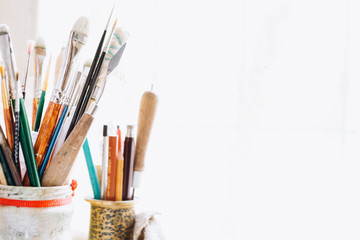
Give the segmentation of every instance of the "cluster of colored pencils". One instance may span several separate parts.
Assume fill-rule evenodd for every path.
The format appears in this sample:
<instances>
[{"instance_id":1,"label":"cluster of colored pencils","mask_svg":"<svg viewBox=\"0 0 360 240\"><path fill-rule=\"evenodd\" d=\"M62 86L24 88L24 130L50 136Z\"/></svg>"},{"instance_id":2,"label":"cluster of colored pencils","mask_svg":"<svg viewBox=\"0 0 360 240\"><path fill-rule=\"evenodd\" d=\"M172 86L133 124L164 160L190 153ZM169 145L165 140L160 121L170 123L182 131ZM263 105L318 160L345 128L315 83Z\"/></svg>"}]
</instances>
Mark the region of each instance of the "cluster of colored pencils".
<instances>
[{"instance_id":1,"label":"cluster of colored pencils","mask_svg":"<svg viewBox=\"0 0 360 240\"><path fill-rule=\"evenodd\" d=\"M145 155L156 109L158 98L154 93L149 91L143 94L140 107L137 131L136 144L133 125L128 125L124 141L122 142L120 126L117 126L116 132L113 128L109 130L107 125L104 125L103 132L102 166L98 167L102 170L96 171L92 159L89 146L87 140L83 146L83 149L86 160L95 199L103 200L116 201L133 200L135 189L140 186L140 178L144 169L144 163Z\"/></svg>"},{"instance_id":2,"label":"cluster of colored pencils","mask_svg":"<svg viewBox=\"0 0 360 240\"><path fill-rule=\"evenodd\" d=\"M83 67L79 67L81 49L86 43L89 30L87 17L80 17L75 23L71 31L67 45L56 61L55 82L53 91L44 113L45 99L49 78L51 59L46 52L45 41L38 37L33 48L29 42L26 67L20 84L19 76L12 46L8 27L0 24L0 54L1 58L0 75L2 90L2 98L6 135L0 125L0 184L26 186L58 186L67 184L68 178L76 157L85 139L92 122L99 101L103 93L109 75L118 65L126 45L127 33L117 26L117 18L108 34L108 27L112 17L113 9L112 10L101 38L93 60L86 63ZM32 115L32 122L30 126L25 108L26 84L29 73L29 67L32 63L31 59L34 59L35 72L34 83L30 82L26 85L34 84L34 90ZM49 59L45 78L42 69L45 59ZM23 157L26 166L20 161ZM33 58L29 57L34 54Z\"/></svg>"}]
</instances>

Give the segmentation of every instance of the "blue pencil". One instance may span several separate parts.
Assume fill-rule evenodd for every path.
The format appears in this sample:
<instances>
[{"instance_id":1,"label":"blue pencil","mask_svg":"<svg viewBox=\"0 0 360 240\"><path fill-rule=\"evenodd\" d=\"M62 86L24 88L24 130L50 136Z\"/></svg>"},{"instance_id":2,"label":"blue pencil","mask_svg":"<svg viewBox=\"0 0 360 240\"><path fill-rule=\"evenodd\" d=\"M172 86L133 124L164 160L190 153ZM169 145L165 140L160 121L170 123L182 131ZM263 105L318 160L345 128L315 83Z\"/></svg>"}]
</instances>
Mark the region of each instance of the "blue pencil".
<instances>
[{"instance_id":1,"label":"blue pencil","mask_svg":"<svg viewBox=\"0 0 360 240\"><path fill-rule=\"evenodd\" d=\"M91 183L94 195L94 198L99 200L101 199L100 188L100 187L96 173L96 171L93 163L89 145L87 138L86 138L83 145L83 149L87 165Z\"/></svg>"}]
</instances>

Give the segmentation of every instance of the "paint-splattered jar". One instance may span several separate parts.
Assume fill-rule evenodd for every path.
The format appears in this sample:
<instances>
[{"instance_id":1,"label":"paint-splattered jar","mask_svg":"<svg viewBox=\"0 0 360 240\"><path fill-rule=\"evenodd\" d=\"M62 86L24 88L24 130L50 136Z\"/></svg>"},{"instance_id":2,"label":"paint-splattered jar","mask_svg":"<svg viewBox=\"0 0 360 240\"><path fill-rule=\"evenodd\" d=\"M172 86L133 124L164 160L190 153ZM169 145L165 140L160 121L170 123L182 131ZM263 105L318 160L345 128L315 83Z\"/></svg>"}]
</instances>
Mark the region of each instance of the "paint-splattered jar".
<instances>
[{"instance_id":1,"label":"paint-splattered jar","mask_svg":"<svg viewBox=\"0 0 360 240\"><path fill-rule=\"evenodd\" d=\"M24 187L6 186L0 185L0 239L5 240L11 240L15 239L20 240L66 240L71 239L70 224L73 212L72 199L72 190L69 186L49 187Z\"/></svg>"},{"instance_id":2,"label":"paint-splattered jar","mask_svg":"<svg viewBox=\"0 0 360 240\"><path fill-rule=\"evenodd\" d=\"M115 239L128 240L132 240L135 221L135 213L134 206L137 202L133 200L129 201L106 201L102 200L86 199L91 205L91 215L90 220L89 239L94 240L111 240Z\"/></svg>"}]
</instances>

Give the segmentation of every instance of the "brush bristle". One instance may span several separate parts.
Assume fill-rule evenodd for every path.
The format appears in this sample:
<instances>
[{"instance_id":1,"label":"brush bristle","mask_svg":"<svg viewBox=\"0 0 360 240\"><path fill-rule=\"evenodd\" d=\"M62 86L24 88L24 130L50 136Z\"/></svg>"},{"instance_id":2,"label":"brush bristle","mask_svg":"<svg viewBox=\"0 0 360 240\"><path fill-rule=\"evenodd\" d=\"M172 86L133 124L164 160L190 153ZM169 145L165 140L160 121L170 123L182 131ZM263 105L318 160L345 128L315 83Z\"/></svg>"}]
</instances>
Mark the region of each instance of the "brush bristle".
<instances>
[{"instance_id":1,"label":"brush bristle","mask_svg":"<svg viewBox=\"0 0 360 240\"><path fill-rule=\"evenodd\" d=\"M128 34L120 27L117 27L111 39L111 42L107 53L106 54L106 59L109 60L116 54L121 47L126 42Z\"/></svg>"},{"instance_id":2,"label":"brush bristle","mask_svg":"<svg viewBox=\"0 0 360 240\"><path fill-rule=\"evenodd\" d=\"M32 42L30 39L28 42L28 54L30 55L31 54L32 46Z\"/></svg>"},{"instance_id":3,"label":"brush bristle","mask_svg":"<svg viewBox=\"0 0 360 240\"><path fill-rule=\"evenodd\" d=\"M45 41L42 37L38 37L35 42L35 48L39 48L46 49Z\"/></svg>"},{"instance_id":4,"label":"brush bristle","mask_svg":"<svg viewBox=\"0 0 360 240\"><path fill-rule=\"evenodd\" d=\"M92 60L93 59L89 58L85 60L87 61L84 62L84 67L89 67L90 69L92 62Z\"/></svg>"},{"instance_id":5,"label":"brush bristle","mask_svg":"<svg viewBox=\"0 0 360 240\"><path fill-rule=\"evenodd\" d=\"M0 34L8 34L9 32L9 27L5 24L0 24Z\"/></svg>"},{"instance_id":6,"label":"brush bristle","mask_svg":"<svg viewBox=\"0 0 360 240\"><path fill-rule=\"evenodd\" d=\"M83 16L79 18L78 18L74 25L72 29L73 32L76 32L82 34L86 36L88 36L89 30L89 21L87 17Z\"/></svg>"}]
</instances>

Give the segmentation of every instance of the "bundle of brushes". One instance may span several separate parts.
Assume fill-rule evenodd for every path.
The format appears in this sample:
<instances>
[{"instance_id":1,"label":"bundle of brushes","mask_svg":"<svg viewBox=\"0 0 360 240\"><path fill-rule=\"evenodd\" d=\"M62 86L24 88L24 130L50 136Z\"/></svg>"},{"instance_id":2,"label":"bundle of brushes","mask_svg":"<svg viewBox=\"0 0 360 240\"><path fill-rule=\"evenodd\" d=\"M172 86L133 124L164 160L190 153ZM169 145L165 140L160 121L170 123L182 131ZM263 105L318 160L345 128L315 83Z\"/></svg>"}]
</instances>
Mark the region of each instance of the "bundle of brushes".
<instances>
[{"instance_id":1,"label":"bundle of brushes","mask_svg":"<svg viewBox=\"0 0 360 240\"><path fill-rule=\"evenodd\" d=\"M50 74L51 58L47 52L44 38L39 38L34 42L28 41L27 61L24 72L20 73L17 68L10 36L9 29L5 24L0 25L0 74L5 130L0 125L0 184L9 185L38 187L43 186L59 186L68 184L69 175L79 151L84 142L110 74L118 65L126 45L127 33L117 26L117 18L113 23L112 27L108 30L113 13L112 9L94 57L92 61L87 61L84 66L80 66L81 50L87 41L89 30L89 20L85 17L80 17L74 24L69 36L67 44L57 59L55 74L53 78L54 86L49 103L45 104L48 83L52 78ZM33 106L31 114L27 114L24 103L25 97L32 100ZM35 71L34 82L27 83L30 68L33 63ZM26 85L34 85L34 95L29 97L26 93ZM30 60L33 54L34 63Z\"/></svg>"}]
</instances>

